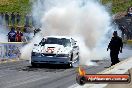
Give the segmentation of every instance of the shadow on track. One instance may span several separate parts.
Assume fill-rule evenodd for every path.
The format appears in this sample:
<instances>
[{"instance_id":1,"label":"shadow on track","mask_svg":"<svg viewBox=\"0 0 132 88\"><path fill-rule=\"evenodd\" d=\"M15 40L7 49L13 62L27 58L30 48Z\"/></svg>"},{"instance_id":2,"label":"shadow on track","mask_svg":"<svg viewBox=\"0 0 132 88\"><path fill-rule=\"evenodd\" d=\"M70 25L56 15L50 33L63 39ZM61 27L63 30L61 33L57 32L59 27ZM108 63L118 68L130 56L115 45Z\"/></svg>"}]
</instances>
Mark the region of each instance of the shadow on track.
<instances>
[{"instance_id":1,"label":"shadow on track","mask_svg":"<svg viewBox=\"0 0 132 88\"><path fill-rule=\"evenodd\" d=\"M72 68L66 65L54 64L39 64L35 67L31 66L28 67L33 68L41 68L54 69L68 69Z\"/></svg>"},{"instance_id":2,"label":"shadow on track","mask_svg":"<svg viewBox=\"0 0 132 88\"><path fill-rule=\"evenodd\" d=\"M29 71L27 72L31 71L36 72L41 72L39 71L44 72L60 72L64 71L68 69L73 69L71 68L70 68L65 65L58 65L46 64L42 64L35 67L30 66L32 65L26 66L25 66L21 68L17 69L20 71Z\"/></svg>"}]
</instances>

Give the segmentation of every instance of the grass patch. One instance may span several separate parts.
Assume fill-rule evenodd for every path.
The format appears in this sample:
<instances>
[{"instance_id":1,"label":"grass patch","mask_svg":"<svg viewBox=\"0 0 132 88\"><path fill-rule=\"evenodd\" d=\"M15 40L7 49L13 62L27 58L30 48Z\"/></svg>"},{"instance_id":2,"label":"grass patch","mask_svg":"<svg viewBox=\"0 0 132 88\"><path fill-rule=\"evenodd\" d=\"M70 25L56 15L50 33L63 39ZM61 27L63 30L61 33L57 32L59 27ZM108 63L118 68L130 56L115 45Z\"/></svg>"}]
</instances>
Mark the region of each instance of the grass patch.
<instances>
[{"instance_id":1,"label":"grass patch","mask_svg":"<svg viewBox=\"0 0 132 88\"><path fill-rule=\"evenodd\" d=\"M19 13L24 14L30 11L31 11L31 3L29 3L29 0L0 0L0 12L6 12L6 11L10 13L13 12L21 12Z\"/></svg>"},{"instance_id":2,"label":"grass patch","mask_svg":"<svg viewBox=\"0 0 132 88\"><path fill-rule=\"evenodd\" d=\"M103 4L112 3L112 12L115 13L127 11L128 7L132 6L132 0L102 0L102 2Z\"/></svg>"},{"instance_id":3,"label":"grass patch","mask_svg":"<svg viewBox=\"0 0 132 88\"><path fill-rule=\"evenodd\" d=\"M31 4L33 3L30 3L30 0L0 0L0 12L6 12L6 11L10 13L13 12L21 12L19 13L23 14L27 13L31 11ZM112 3L112 12L115 13L119 12L126 11L128 7L132 6L132 0L101 0L102 4Z\"/></svg>"}]
</instances>

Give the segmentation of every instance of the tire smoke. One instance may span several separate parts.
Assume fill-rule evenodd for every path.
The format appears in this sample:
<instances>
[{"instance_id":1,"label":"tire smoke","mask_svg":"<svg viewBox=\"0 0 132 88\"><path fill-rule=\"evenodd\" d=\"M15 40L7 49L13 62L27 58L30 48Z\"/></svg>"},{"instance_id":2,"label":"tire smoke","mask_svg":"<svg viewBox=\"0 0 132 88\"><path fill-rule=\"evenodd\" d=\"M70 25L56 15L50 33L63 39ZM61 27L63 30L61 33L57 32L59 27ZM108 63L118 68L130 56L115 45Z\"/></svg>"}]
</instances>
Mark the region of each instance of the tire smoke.
<instances>
[{"instance_id":1,"label":"tire smoke","mask_svg":"<svg viewBox=\"0 0 132 88\"><path fill-rule=\"evenodd\" d=\"M9 30L7 30L7 28L1 25L0 26L0 41L1 43L5 42L3 43L8 42L8 35L7 37Z\"/></svg>"},{"instance_id":2,"label":"tire smoke","mask_svg":"<svg viewBox=\"0 0 132 88\"><path fill-rule=\"evenodd\" d=\"M112 31L109 29L113 29L109 26L111 26L111 17L104 6L100 4L99 0L37 0L34 4L32 13L34 18L36 22L37 23L40 24L41 22L41 27L42 31L41 32L44 36L53 35L73 36L78 42L78 44L80 47L80 64L84 64L89 65L91 59L92 60L101 60L108 56L108 54L106 51L107 45L109 41L108 38L109 40L108 34L107 36L108 31ZM37 28L39 26L36 24ZM34 42L35 38L33 41Z\"/></svg>"},{"instance_id":3,"label":"tire smoke","mask_svg":"<svg viewBox=\"0 0 132 88\"><path fill-rule=\"evenodd\" d=\"M45 6L45 10L42 15L42 21L41 19L42 27L42 32L45 36L48 35L66 35L75 37L76 38L80 47L80 64L89 64L90 60L97 59L104 59L108 55L105 50L107 43L106 44L107 37L104 35L110 30L111 18L109 14L105 8L97 1L87 0L81 1L83 0L63 0L65 1L57 0L52 0L52 2L47 1L49 0L45 0L45 3L48 3L48 6ZM51 8L49 4L51 3ZM74 36L78 36L76 37ZM104 38L105 36L105 40ZM106 41L103 41L104 40Z\"/></svg>"}]
</instances>

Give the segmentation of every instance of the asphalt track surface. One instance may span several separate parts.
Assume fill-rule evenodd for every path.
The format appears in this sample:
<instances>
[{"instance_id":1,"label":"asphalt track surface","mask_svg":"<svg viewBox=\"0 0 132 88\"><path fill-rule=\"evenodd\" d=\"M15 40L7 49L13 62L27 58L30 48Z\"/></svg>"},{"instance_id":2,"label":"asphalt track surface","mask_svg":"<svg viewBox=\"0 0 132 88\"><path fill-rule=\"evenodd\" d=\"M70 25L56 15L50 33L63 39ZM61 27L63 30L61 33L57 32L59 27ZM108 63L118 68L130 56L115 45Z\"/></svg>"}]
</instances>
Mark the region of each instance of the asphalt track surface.
<instances>
[{"instance_id":1,"label":"asphalt track surface","mask_svg":"<svg viewBox=\"0 0 132 88\"><path fill-rule=\"evenodd\" d=\"M78 62L74 64L74 67L72 68L67 68L66 66L58 65L43 65L35 68L30 65L29 61L17 61L15 62L0 63L0 88L69 88L75 84L76 84L76 75L78 64ZM95 74L104 70L108 68L108 66L109 68L111 63L109 59L104 59L106 60L94 60L93 62L97 64L93 66L83 66L86 70L88 74ZM132 47L129 47L131 51ZM123 58L119 60L124 60Z\"/></svg>"},{"instance_id":2,"label":"asphalt track surface","mask_svg":"<svg viewBox=\"0 0 132 88\"><path fill-rule=\"evenodd\" d=\"M76 64L74 68L67 68L66 66L58 65L44 65L34 68L30 65L29 61L19 61L15 62L9 62L0 64L0 88L67 88L73 85L74 84L76 84L76 74L77 66ZM97 66L83 66L86 67L88 73L97 73L109 67L110 66L110 62L106 60L102 60L104 61L92 61L98 64Z\"/></svg>"}]
</instances>

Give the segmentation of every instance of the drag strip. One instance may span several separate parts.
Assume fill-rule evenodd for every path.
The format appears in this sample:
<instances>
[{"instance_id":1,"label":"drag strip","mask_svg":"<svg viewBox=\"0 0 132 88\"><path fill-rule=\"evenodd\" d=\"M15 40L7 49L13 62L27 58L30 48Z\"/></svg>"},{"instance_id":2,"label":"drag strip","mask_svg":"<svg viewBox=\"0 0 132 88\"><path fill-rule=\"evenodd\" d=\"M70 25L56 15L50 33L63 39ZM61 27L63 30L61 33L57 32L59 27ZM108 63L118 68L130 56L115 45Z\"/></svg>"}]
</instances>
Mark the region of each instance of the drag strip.
<instances>
[{"instance_id":1,"label":"drag strip","mask_svg":"<svg viewBox=\"0 0 132 88\"><path fill-rule=\"evenodd\" d=\"M34 68L30 65L29 61L19 61L17 62L12 62L0 64L0 88L39 88L67 88L72 85L76 84L76 67L72 68L68 68L61 66L50 65L46 65ZM100 61L96 61L96 63L99 65L95 66L84 66L87 70L88 73L97 73L101 71L102 71L108 67L109 67L110 64L109 63L111 62L104 60Z\"/></svg>"},{"instance_id":2,"label":"drag strip","mask_svg":"<svg viewBox=\"0 0 132 88\"><path fill-rule=\"evenodd\" d=\"M64 66L60 65L45 65L37 67L36 68L32 67L29 61L24 60L24 61L9 62L5 63L1 63L0 66L0 88L73 88L79 85L77 84L76 83L76 72L78 64L76 63L73 65L76 67L72 68L68 68ZM88 65L89 66L83 66L86 70L88 74L95 74L100 72L110 67L111 61L110 63L110 59L106 59L104 60L93 60L92 62L96 64L97 65L92 66ZM124 60L124 58L119 59L122 60Z\"/></svg>"}]
</instances>

